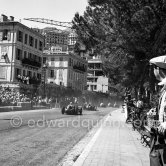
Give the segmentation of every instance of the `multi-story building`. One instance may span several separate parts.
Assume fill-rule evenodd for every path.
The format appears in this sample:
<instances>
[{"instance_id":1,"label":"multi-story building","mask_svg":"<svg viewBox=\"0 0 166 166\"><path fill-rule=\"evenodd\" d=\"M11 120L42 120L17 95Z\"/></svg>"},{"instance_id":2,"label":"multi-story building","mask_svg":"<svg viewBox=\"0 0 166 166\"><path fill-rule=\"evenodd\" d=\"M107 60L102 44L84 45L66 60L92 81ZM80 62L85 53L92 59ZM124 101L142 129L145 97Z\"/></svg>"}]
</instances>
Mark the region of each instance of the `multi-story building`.
<instances>
[{"instance_id":1,"label":"multi-story building","mask_svg":"<svg viewBox=\"0 0 166 166\"><path fill-rule=\"evenodd\" d=\"M72 88L72 89L77 90L84 91L87 82L87 61L81 57L73 53L74 54L68 53L60 53L56 52L56 50L52 49L55 47L51 47L53 48L50 50L46 50L48 51L43 54L43 63L47 63L48 64L48 68L46 76L47 79L46 82Z\"/></svg>"},{"instance_id":2,"label":"multi-story building","mask_svg":"<svg viewBox=\"0 0 166 166\"><path fill-rule=\"evenodd\" d=\"M67 51L68 39L68 32L67 32L63 30L59 30L55 28L50 27L46 27L46 28L40 30L40 33L45 36L45 50L47 50L53 46L57 46L57 45L61 47L62 47L63 52L64 51Z\"/></svg>"},{"instance_id":3,"label":"multi-story building","mask_svg":"<svg viewBox=\"0 0 166 166\"><path fill-rule=\"evenodd\" d=\"M71 51L73 50L76 43L78 39L78 37L75 31L70 29L68 29L68 34L69 32L68 37L68 50Z\"/></svg>"},{"instance_id":4,"label":"multi-story building","mask_svg":"<svg viewBox=\"0 0 166 166\"><path fill-rule=\"evenodd\" d=\"M12 86L16 85L18 86L22 83L27 85L24 86L29 86L32 84L37 84L40 82L42 71L42 59L44 42L44 38L42 35L28 27L20 23L21 22L14 21L14 17L10 17L10 19L9 20L7 16L3 15L1 16L0 27L0 82L1 86Z\"/></svg>"},{"instance_id":5,"label":"multi-story building","mask_svg":"<svg viewBox=\"0 0 166 166\"><path fill-rule=\"evenodd\" d=\"M108 92L108 78L103 75L102 65L102 61L100 57L93 57L93 58L88 60L88 65L87 82L87 90L92 91L101 92L105 93Z\"/></svg>"},{"instance_id":6,"label":"multi-story building","mask_svg":"<svg viewBox=\"0 0 166 166\"><path fill-rule=\"evenodd\" d=\"M73 51L75 45L77 41L77 35L75 31L69 28L64 30L60 30L52 27L45 27L47 28L39 29L34 28L34 30L38 31L39 32L44 36L45 36L45 48L43 49L47 50L51 48L53 46L57 47L58 46L62 47L62 50L63 52L70 51L68 52Z\"/></svg>"}]
</instances>

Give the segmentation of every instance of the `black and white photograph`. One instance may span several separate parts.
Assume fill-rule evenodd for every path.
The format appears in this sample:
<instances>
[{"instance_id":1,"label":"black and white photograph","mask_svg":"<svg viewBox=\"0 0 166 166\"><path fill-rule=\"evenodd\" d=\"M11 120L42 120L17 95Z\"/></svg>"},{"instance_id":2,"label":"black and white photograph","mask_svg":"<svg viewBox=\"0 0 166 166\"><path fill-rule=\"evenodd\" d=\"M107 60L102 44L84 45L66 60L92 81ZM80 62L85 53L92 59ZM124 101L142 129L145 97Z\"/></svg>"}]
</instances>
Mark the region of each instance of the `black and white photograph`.
<instances>
[{"instance_id":1,"label":"black and white photograph","mask_svg":"<svg viewBox=\"0 0 166 166\"><path fill-rule=\"evenodd\" d=\"M0 166L166 166L166 0L0 0L0 141Z\"/></svg>"}]
</instances>

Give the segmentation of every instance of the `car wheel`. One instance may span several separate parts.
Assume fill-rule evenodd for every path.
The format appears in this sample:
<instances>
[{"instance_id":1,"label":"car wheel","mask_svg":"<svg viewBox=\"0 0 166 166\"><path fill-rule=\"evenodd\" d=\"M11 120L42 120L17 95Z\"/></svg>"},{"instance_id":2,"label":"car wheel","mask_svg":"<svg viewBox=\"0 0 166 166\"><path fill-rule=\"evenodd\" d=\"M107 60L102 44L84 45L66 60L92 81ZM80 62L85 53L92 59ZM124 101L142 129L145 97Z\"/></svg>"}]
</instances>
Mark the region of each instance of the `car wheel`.
<instances>
[{"instance_id":1,"label":"car wheel","mask_svg":"<svg viewBox=\"0 0 166 166\"><path fill-rule=\"evenodd\" d=\"M80 112L80 115L82 115L82 109L83 111L82 107L79 112Z\"/></svg>"},{"instance_id":2,"label":"car wheel","mask_svg":"<svg viewBox=\"0 0 166 166\"><path fill-rule=\"evenodd\" d=\"M65 107L63 107L61 111L62 114L66 113L65 112Z\"/></svg>"}]
</instances>

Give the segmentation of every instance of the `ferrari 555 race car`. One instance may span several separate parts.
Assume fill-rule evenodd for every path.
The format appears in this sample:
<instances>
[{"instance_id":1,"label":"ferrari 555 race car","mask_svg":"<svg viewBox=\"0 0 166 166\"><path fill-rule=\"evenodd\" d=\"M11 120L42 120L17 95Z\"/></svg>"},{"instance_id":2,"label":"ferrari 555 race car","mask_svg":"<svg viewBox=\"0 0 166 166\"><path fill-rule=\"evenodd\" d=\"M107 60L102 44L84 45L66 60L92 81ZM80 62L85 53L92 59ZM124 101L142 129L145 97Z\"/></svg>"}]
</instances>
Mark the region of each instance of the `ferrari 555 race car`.
<instances>
[{"instance_id":1,"label":"ferrari 555 race car","mask_svg":"<svg viewBox=\"0 0 166 166\"><path fill-rule=\"evenodd\" d=\"M67 106L62 108L61 113L62 111L62 115L63 114L67 113L66 114L74 115L78 115L78 114L82 115L82 109L83 111L82 106L76 106L72 105L74 106L68 106L70 107Z\"/></svg>"}]
</instances>

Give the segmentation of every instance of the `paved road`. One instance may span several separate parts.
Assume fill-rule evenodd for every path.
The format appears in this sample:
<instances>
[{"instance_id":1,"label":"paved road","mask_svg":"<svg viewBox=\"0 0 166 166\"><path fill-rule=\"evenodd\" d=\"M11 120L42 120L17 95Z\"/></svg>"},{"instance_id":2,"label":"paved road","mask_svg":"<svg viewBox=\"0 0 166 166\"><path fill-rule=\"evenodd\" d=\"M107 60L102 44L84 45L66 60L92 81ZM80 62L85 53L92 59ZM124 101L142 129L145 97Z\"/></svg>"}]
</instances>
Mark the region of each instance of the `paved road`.
<instances>
[{"instance_id":1,"label":"paved road","mask_svg":"<svg viewBox=\"0 0 166 166\"><path fill-rule=\"evenodd\" d=\"M45 121L56 120L56 119L67 118L72 116L74 115L62 115L60 109L58 108L54 108L56 109L48 109L38 110L24 111L8 112L0 113L0 131L16 129L24 127L28 125L28 121L30 125L31 124L34 122L38 123L37 122L41 123Z\"/></svg>"},{"instance_id":2,"label":"paved road","mask_svg":"<svg viewBox=\"0 0 166 166\"><path fill-rule=\"evenodd\" d=\"M30 111L16 112L0 113L0 138L1 140L0 145L0 166L35 166L39 165L41 166L50 165L48 166L56 165L62 159L66 152L70 150L98 121L111 111L114 109L112 108L104 108L99 111L95 112L91 111L84 111L83 116L67 115L62 115L60 109L54 109L42 110Z\"/></svg>"}]
</instances>

